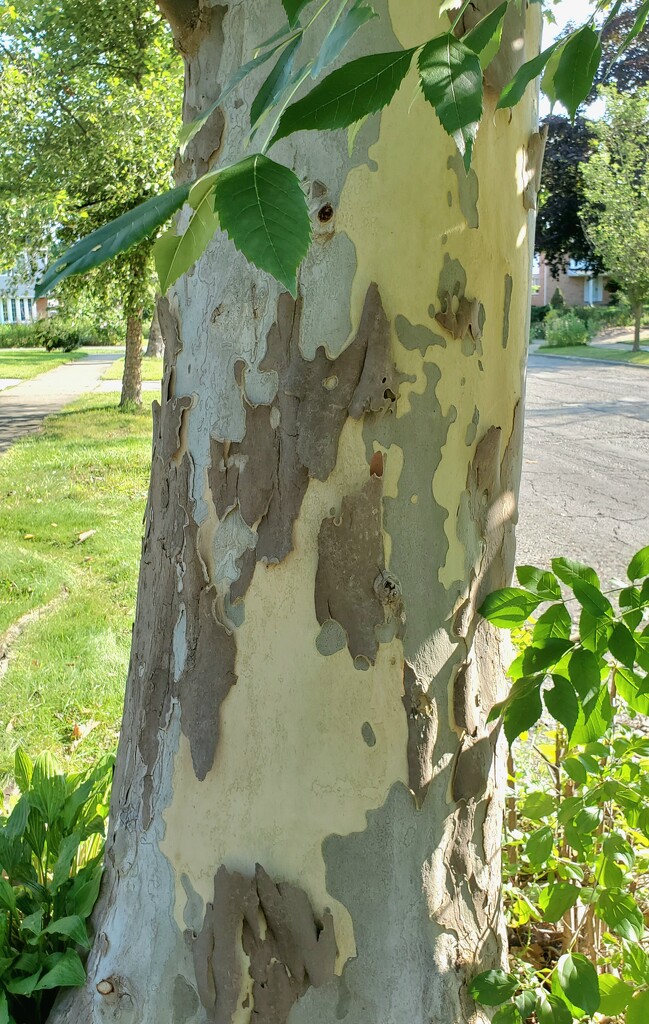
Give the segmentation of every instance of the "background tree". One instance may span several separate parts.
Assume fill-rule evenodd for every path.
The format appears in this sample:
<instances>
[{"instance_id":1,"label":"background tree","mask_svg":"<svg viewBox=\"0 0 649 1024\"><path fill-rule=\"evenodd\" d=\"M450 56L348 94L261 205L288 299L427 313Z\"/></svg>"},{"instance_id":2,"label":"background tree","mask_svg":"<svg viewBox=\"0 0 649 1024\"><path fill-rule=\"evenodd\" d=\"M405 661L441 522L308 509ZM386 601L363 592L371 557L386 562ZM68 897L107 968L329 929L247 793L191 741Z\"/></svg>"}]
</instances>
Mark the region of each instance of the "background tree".
<instances>
[{"instance_id":1,"label":"background tree","mask_svg":"<svg viewBox=\"0 0 649 1024\"><path fill-rule=\"evenodd\" d=\"M149 0L121 0L118 4L79 2L61 4L52 0L27 1L0 5L1 46L0 57L2 104L0 110L0 224L6 265L24 250L37 259L50 258L80 235L129 209L168 186L179 121L181 93L177 61L165 22ZM127 350L121 402L139 402L143 307L151 302L151 242L147 240L112 264L97 271L81 286L111 305L117 296L122 310ZM72 305L77 282L61 294L62 302Z\"/></svg>"},{"instance_id":2,"label":"background tree","mask_svg":"<svg viewBox=\"0 0 649 1024\"><path fill-rule=\"evenodd\" d=\"M582 215L585 231L595 251L626 293L633 307L635 320L634 351L639 351L642 308L649 292L649 88L641 88L633 95L620 94L613 86L603 90L606 104L605 114L596 126L597 148L583 168L585 207Z\"/></svg>"}]
</instances>

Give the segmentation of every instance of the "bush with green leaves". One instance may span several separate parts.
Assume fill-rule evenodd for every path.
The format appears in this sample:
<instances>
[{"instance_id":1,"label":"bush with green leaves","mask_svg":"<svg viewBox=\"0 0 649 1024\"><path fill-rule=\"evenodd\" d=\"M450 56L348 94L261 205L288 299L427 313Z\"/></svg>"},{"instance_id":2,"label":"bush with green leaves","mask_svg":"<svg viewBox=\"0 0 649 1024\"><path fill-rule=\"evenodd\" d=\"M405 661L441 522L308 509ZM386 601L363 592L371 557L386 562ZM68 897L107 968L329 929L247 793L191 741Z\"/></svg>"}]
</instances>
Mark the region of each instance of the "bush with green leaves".
<instances>
[{"instance_id":1,"label":"bush with green leaves","mask_svg":"<svg viewBox=\"0 0 649 1024\"><path fill-rule=\"evenodd\" d=\"M86 923L97 899L102 873L104 837L113 762L112 756L104 759L92 771L79 775L63 775L48 754L40 755L33 764L20 748L15 757L15 777L21 792L7 816L0 816L0 1024L41 1024L46 1020L58 989L84 985L85 973L82 957L90 944Z\"/></svg>"},{"instance_id":2,"label":"bush with green leaves","mask_svg":"<svg viewBox=\"0 0 649 1024\"><path fill-rule=\"evenodd\" d=\"M565 299L561 290L558 286L554 292L552 296L550 301L550 305L553 310L561 310L565 309L566 305Z\"/></svg>"},{"instance_id":3,"label":"bush with green leaves","mask_svg":"<svg viewBox=\"0 0 649 1024\"><path fill-rule=\"evenodd\" d=\"M498 969L479 974L470 986L474 1000L497 1008L494 1024L572 1024L572 1020L590 1020L595 1013L631 1024L645 1024L649 1018L649 935L644 918L649 910L649 736L633 730L634 717L649 715L649 546L636 553L627 568L628 584L605 594L593 568L562 558L553 559L551 572L527 565L517 568L518 585L495 592L486 599L480 611L492 624L515 631L526 630L526 640L508 672L513 684L508 697L491 711L490 720L500 722L510 746L524 733L536 730L534 744L548 778L524 792L513 829L511 814L504 872L510 925L524 954L508 973ZM528 953L550 930L552 941L539 961ZM549 750L538 739L551 721L557 723Z\"/></svg>"},{"instance_id":4,"label":"bush with green leaves","mask_svg":"<svg viewBox=\"0 0 649 1024\"><path fill-rule=\"evenodd\" d=\"M582 320L571 310L563 313L552 309L545 318L544 326L546 345L550 347L558 347L584 345L588 343L589 337L588 329Z\"/></svg>"},{"instance_id":5,"label":"bush with green leaves","mask_svg":"<svg viewBox=\"0 0 649 1024\"><path fill-rule=\"evenodd\" d=\"M17 348L38 348L42 346L42 341L36 330L36 323L26 323L24 324L0 324L0 349Z\"/></svg>"}]
</instances>

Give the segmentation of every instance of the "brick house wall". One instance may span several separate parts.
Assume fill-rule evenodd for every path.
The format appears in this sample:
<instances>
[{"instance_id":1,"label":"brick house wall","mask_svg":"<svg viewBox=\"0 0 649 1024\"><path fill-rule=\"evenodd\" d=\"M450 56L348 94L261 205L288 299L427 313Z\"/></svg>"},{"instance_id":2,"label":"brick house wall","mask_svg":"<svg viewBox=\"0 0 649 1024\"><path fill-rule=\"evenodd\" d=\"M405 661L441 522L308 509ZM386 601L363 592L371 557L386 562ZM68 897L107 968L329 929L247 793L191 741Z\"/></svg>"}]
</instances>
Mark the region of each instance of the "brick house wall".
<instances>
[{"instance_id":1,"label":"brick house wall","mask_svg":"<svg viewBox=\"0 0 649 1024\"><path fill-rule=\"evenodd\" d=\"M531 297L532 306L548 306L557 287L561 290L567 306L584 305L606 305L609 297L606 287L609 279L604 275L593 278L572 261L566 271L559 274L558 280L552 276L550 268L546 263L543 254L535 258L533 277L533 284L536 286Z\"/></svg>"}]
</instances>

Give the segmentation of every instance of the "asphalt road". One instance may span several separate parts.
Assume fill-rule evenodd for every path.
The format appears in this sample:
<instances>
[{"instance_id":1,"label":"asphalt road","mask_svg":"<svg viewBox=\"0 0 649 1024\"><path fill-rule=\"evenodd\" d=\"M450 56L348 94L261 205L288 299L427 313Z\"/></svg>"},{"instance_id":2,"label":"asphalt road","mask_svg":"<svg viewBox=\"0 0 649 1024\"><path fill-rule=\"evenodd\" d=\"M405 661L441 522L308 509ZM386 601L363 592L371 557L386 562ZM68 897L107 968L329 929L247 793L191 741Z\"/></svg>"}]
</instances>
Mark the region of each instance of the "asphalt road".
<instances>
[{"instance_id":1,"label":"asphalt road","mask_svg":"<svg viewBox=\"0 0 649 1024\"><path fill-rule=\"evenodd\" d=\"M552 556L565 555L594 566L604 585L616 578L624 578L627 564L634 551L649 544L649 370L532 355L529 362L527 386L527 408L519 520L517 563L548 566Z\"/></svg>"}]
</instances>

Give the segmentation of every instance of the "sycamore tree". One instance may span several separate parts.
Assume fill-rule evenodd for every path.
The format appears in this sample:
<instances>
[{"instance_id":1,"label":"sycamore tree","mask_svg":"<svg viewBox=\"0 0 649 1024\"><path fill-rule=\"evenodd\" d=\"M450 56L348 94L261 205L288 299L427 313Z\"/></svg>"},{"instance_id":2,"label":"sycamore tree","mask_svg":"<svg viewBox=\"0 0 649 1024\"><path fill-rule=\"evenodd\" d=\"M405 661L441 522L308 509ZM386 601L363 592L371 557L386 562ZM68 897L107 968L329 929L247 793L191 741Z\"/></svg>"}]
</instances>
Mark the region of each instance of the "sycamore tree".
<instances>
[{"instance_id":1,"label":"sycamore tree","mask_svg":"<svg viewBox=\"0 0 649 1024\"><path fill-rule=\"evenodd\" d=\"M585 203L582 214L585 231L595 252L629 298L634 312L635 325L633 351L639 351L643 304L649 297L649 87L640 88L632 95L619 94L613 86L602 91L606 106L605 114L595 126L596 150L582 169L583 173Z\"/></svg>"},{"instance_id":2,"label":"sycamore tree","mask_svg":"<svg viewBox=\"0 0 649 1024\"><path fill-rule=\"evenodd\" d=\"M541 11L539 3L443 0L247 0L225 6L206 0L160 0L185 63L184 125L174 187L80 241L47 268L41 292L134 246L180 211L155 244L165 356L162 401L154 406L153 459L130 670L113 792L106 869L86 987L57 1006L56 1022L330 1024L485 1024L492 1016L470 996L474 975L503 965L507 948L500 903L501 820L506 778L501 731L488 712L504 693L499 637L478 612L484 597L511 577L520 461L534 215L543 149L535 79L548 66L545 82L571 111L587 96L600 58L599 31L590 23L539 54ZM524 698L536 712L542 684L526 681Z\"/></svg>"},{"instance_id":3,"label":"sycamore tree","mask_svg":"<svg viewBox=\"0 0 649 1024\"><path fill-rule=\"evenodd\" d=\"M57 0L21 0L0 4L0 232L3 242L3 263L10 265L18 254L26 252L36 259L52 258L75 239L168 187L181 111L181 75L168 26L151 0L121 0L113 4L83 0L61 3ZM152 242L146 238L114 262L95 271L80 287L108 307L118 304L122 311L127 351L121 403L140 401L140 371L143 309L152 301ZM75 305L75 288L70 284L58 294L64 306Z\"/></svg>"}]
</instances>

